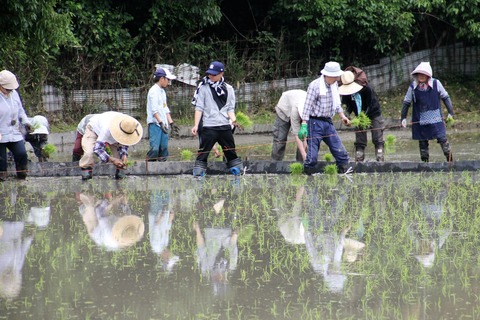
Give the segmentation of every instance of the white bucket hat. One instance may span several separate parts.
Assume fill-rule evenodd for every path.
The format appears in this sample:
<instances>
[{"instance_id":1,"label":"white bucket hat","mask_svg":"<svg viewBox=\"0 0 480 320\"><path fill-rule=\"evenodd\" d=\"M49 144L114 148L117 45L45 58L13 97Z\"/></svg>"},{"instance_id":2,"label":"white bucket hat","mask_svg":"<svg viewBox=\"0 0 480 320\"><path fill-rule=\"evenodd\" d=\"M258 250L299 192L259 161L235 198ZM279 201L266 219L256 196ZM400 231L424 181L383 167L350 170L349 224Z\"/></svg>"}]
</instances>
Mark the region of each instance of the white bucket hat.
<instances>
[{"instance_id":1,"label":"white bucket hat","mask_svg":"<svg viewBox=\"0 0 480 320\"><path fill-rule=\"evenodd\" d=\"M334 77L339 77L344 73L341 69L339 63L337 62L329 61L331 62L327 62L322 70L321 69L321 74L325 76Z\"/></svg>"},{"instance_id":2,"label":"white bucket hat","mask_svg":"<svg viewBox=\"0 0 480 320\"><path fill-rule=\"evenodd\" d=\"M16 90L19 86L19 84L15 75L11 72L7 70L4 70L0 71L0 86L8 90Z\"/></svg>"},{"instance_id":3,"label":"white bucket hat","mask_svg":"<svg viewBox=\"0 0 480 320\"><path fill-rule=\"evenodd\" d=\"M355 75L350 71L345 71L343 75L341 75L341 80L342 84L338 89L339 94L342 95L350 95L355 93L361 90L363 87L359 84L354 81L355 79Z\"/></svg>"},{"instance_id":4,"label":"white bucket hat","mask_svg":"<svg viewBox=\"0 0 480 320\"><path fill-rule=\"evenodd\" d=\"M48 121L44 116L38 115L30 119L30 121L32 124L35 130L29 134L49 134L49 125Z\"/></svg>"}]
</instances>

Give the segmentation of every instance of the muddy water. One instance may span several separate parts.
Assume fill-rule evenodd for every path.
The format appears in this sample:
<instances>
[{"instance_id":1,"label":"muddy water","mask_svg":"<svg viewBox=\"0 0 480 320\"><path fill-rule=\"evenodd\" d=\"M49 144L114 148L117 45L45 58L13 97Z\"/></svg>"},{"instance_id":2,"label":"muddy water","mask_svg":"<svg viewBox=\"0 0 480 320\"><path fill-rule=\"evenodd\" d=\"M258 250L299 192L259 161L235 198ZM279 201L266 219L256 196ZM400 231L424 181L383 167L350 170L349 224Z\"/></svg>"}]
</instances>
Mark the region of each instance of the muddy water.
<instances>
[{"instance_id":1,"label":"muddy water","mask_svg":"<svg viewBox=\"0 0 480 320\"><path fill-rule=\"evenodd\" d=\"M209 176L204 180L193 180L190 176L131 178L120 182L102 177L83 183L77 178L30 178L24 182L11 181L0 185L0 319L436 319L476 318L480 316L477 304L478 289L479 201L480 177L477 173L459 173L354 175L351 180L341 176L287 176L247 175L237 179L226 176Z\"/></svg>"}]
</instances>

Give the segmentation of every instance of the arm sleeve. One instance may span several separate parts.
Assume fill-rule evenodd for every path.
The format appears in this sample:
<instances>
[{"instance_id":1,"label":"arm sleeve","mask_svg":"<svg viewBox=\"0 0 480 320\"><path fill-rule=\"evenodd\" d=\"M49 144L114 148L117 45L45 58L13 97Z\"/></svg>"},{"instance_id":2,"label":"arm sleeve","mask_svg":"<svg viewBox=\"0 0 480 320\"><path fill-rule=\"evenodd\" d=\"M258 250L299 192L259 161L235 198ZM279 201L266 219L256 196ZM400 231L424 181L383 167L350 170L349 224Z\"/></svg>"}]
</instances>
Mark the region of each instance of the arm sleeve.
<instances>
[{"instance_id":1,"label":"arm sleeve","mask_svg":"<svg viewBox=\"0 0 480 320\"><path fill-rule=\"evenodd\" d=\"M448 93L445 89L442 84L438 79L437 82L437 89L440 95L440 97L443 101L446 107L449 114L454 115L452 103Z\"/></svg>"},{"instance_id":2,"label":"arm sleeve","mask_svg":"<svg viewBox=\"0 0 480 320\"><path fill-rule=\"evenodd\" d=\"M408 90L405 96L403 101L401 115L401 119L405 119L407 116L409 107L410 107L412 100L412 98L413 90L411 86L409 86Z\"/></svg>"}]
</instances>

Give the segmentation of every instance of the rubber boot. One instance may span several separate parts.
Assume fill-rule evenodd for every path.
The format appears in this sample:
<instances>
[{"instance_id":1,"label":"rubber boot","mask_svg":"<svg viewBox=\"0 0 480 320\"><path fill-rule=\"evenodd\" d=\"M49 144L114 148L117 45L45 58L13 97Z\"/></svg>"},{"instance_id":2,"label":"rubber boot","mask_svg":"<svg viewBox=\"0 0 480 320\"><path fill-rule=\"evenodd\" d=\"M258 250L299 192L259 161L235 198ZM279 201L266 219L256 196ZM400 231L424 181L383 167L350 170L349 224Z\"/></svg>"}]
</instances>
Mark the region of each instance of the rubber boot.
<instances>
[{"instance_id":1,"label":"rubber boot","mask_svg":"<svg viewBox=\"0 0 480 320\"><path fill-rule=\"evenodd\" d=\"M365 158L365 156L364 147L359 146L355 146L355 161L358 162L363 162Z\"/></svg>"},{"instance_id":2,"label":"rubber boot","mask_svg":"<svg viewBox=\"0 0 480 320\"><path fill-rule=\"evenodd\" d=\"M379 162L384 162L384 155L383 146L379 146L381 147L376 147L376 151L375 149L376 155L376 161Z\"/></svg>"},{"instance_id":3,"label":"rubber boot","mask_svg":"<svg viewBox=\"0 0 480 320\"><path fill-rule=\"evenodd\" d=\"M347 163L341 164L337 164L337 172L340 174L346 173L350 168L348 161Z\"/></svg>"},{"instance_id":4,"label":"rubber boot","mask_svg":"<svg viewBox=\"0 0 480 320\"><path fill-rule=\"evenodd\" d=\"M231 173L235 176L240 176L243 170L243 164L240 158L236 158L228 162L227 163L226 165L230 172Z\"/></svg>"},{"instance_id":5,"label":"rubber boot","mask_svg":"<svg viewBox=\"0 0 480 320\"><path fill-rule=\"evenodd\" d=\"M193 176L196 177L202 177L206 175L207 167L207 162L197 160L195 163L193 170Z\"/></svg>"},{"instance_id":6,"label":"rubber boot","mask_svg":"<svg viewBox=\"0 0 480 320\"><path fill-rule=\"evenodd\" d=\"M116 169L115 175L115 179L117 180L121 180L126 178L126 175L124 170Z\"/></svg>"},{"instance_id":7,"label":"rubber boot","mask_svg":"<svg viewBox=\"0 0 480 320\"><path fill-rule=\"evenodd\" d=\"M81 176L83 181L92 179L93 175L92 169L91 167L87 167L85 168L81 168Z\"/></svg>"},{"instance_id":8,"label":"rubber boot","mask_svg":"<svg viewBox=\"0 0 480 320\"><path fill-rule=\"evenodd\" d=\"M442 150L447 160L447 162L452 162L453 160L453 156L451 150L451 148L449 144L448 140L444 142L442 142L440 143Z\"/></svg>"},{"instance_id":9,"label":"rubber boot","mask_svg":"<svg viewBox=\"0 0 480 320\"><path fill-rule=\"evenodd\" d=\"M429 145L428 140L421 140L420 142L419 140L419 145L420 151L421 161L428 163L429 161Z\"/></svg>"},{"instance_id":10,"label":"rubber boot","mask_svg":"<svg viewBox=\"0 0 480 320\"><path fill-rule=\"evenodd\" d=\"M25 180L27 177L27 168L25 168L21 167L17 169L16 175L17 179L21 180Z\"/></svg>"}]
</instances>

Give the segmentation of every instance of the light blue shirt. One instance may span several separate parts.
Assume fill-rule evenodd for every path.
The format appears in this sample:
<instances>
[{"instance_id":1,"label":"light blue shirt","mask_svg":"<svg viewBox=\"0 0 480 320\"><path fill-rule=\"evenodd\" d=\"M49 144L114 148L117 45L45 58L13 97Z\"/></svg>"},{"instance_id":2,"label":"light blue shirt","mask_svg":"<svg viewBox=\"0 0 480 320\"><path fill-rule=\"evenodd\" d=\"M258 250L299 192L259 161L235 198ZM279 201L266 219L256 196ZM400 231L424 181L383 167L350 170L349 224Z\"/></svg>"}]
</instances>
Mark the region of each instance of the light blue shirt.
<instances>
[{"instance_id":1,"label":"light blue shirt","mask_svg":"<svg viewBox=\"0 0 480 320\"><path fill-rule=\"evenodd\" d=\"M154 116L155 113L158 113L162 121L168 129L168 125L167 115L170 111L167 105L167 99L165 90L155 83L150 89L147 96L147 124L153 123L158 124L157 120Z\"/></svg>"}]
</instances>

